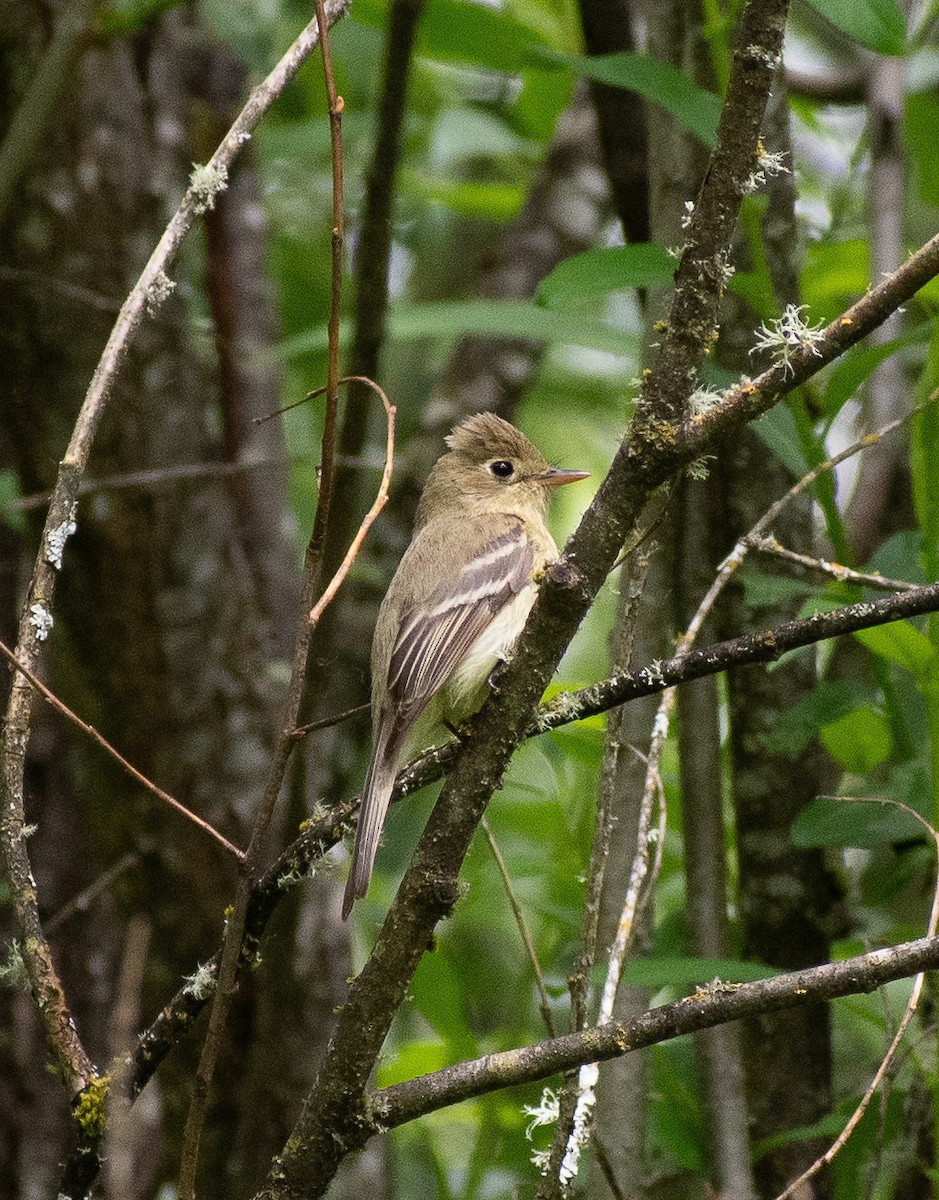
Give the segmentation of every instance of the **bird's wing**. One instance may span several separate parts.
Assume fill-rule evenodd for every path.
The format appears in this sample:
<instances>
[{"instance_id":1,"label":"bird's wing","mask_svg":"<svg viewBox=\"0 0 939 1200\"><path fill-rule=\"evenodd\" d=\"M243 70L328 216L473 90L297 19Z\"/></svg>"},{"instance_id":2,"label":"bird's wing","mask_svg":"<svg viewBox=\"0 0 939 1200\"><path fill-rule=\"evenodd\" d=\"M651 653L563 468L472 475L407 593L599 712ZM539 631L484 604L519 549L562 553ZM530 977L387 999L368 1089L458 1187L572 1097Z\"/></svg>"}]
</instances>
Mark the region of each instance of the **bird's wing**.
<instances>
[{"instance_id":1,"label":"bird's wing","mask_svg":"<svg viewBox=\"0 0 939 1200\"><path fill-rule=\"evenodd\" d=\"M404 615L389 663L388 686L398 711L396 724L406 727L417 717L428 701L447 681L473 643L505 604L531 582L534 563L534 549L520 522L514 524L504 533L480 546L452 578L444 581L426 600Z\"/></svg>"}]
</instances>

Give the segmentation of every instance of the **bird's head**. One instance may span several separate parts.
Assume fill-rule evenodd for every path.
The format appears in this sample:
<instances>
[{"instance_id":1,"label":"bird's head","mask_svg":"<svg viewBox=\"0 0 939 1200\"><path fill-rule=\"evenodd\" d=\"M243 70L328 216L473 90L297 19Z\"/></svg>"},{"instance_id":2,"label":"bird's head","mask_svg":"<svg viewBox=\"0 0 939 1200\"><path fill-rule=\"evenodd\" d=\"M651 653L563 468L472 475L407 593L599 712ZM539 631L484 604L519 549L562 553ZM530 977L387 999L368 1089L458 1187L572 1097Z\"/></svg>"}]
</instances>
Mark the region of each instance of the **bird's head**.
<instances>
[{"instance_id":1,"label":"bird's head","mask_svg":"<svg viewBox=\"0 0 939 1200\"><path fill-rule=\"evenodd\" d=\"M418 511L419 524L445 511L463 511L468 515L483 512L507 512L524 516L532 512L544 517L549 489L588 477L585 472L553 468L528 438L510 423L490 412L480 412L462 422L446 439L449 450L436 462L427 480Z\"/></svg>"}]
</instances>

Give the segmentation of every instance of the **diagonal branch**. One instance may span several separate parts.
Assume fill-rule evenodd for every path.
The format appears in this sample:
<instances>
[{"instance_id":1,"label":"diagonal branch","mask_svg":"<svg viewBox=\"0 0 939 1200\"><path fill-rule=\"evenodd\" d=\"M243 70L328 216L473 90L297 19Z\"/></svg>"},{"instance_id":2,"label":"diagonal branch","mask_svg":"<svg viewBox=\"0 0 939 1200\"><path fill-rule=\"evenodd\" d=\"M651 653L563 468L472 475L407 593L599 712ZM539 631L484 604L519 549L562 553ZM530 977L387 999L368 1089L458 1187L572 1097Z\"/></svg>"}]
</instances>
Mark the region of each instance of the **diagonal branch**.
<instances>
[{"instance_id":1,"label":"diagonal branch","mask_svg":"<svg viewBox=\"0 0 939 1200\"><path fill-rule=\"evenodd\" d=\"M130 763L95 727L83 720L61 700L36 676L18 662L15 654L0 640L0 654L10 662L14 670L20 672L51 706L79 728L98 745L134 780L164 803L173 808L210 836L230 854L239 860L243 858L243 853L211 825L155 784Z\"/></svg>"},{"instance_id":2,"label":"diagonal branch","mask_svg":"<svg viewBox=\"0 0 939 1200\"><path fill-rule=\"evenodd\" d=\"M718 982L701 987L694 995L650 1010L624 1023L609 1023L519 1049L495 1053L373 1092L370 1098L370 1128L366 1137L461 1101L510 1086L539 1081L589 1062L608 1060L660 1042L750 1016L817 1003L842 996L871 992L887 983L939 966L939 937L928 937L824 965L744 984Z\"/></svg>"}]
</instances>

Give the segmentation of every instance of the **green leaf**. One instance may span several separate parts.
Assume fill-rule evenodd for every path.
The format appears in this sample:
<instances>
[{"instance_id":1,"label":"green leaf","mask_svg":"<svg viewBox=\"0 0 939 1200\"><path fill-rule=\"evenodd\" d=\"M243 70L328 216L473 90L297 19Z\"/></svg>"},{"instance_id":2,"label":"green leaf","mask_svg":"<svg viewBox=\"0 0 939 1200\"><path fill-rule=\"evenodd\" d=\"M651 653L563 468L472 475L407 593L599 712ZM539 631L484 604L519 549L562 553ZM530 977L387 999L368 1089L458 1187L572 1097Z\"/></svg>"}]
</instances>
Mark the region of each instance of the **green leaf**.
<instances>
[{"instance_id":1,"label":"green leaf","mask_svg":"<svg viewBox=\"0 0 939 1200\"><path fill-rule=\"evenodd\" d=\"M867 242L859 239L839 241L824 240L811 242L807 246L805 264L801 274L801 287L803 299L808 306L810 324L820 320L830 321L866 292L869 282Z\"/></svg>"},{"instance_id":2,"label":"green leaf","mask_svg":"<svg viewBox=\"0 0 939 1200\"><path fill-rule=\"evenodd\" d=\"M803 597L815 590L813 585L804 581L779 575L771 575L748 566L739 576L744 588L747 603L755 608L773 606L796 596Z\"/></svg>"},{"instance_id":3,"label":"green leaf","mask_svg":"<svg viewBox=\"0 0 939 1200\"><path fill-rule=\"evenodd\" d=\"M378 1086L392 1086L420 1075L427 1074L447 1066L450 1061L447 1046L439 1041L419 1041L413 1040L404 1044L395 1058L389 1062L382 1061L378 1070Z\"/></svg>"},{"instance_id":4,"label":"green leaf","mask_svg":"<svg viewBox=\"0 0 939 1200\"><path fill-rule=\"evenodd\" d=\"M939 102L930 94L907 95L904 118L904 143L908 148L919 186L920 198L933 206L939 206L939 144L937 144L936 131L939 126Z\"/></svg>"},{"instance_id":5,"label":"green leaf","mask_svg":"<svg viewBox=\"0 0 939 1200\"><path fill-rule=\"evenodd\" d=\"M707 1135L699 1092L696 1086L696 1072L693 1047L685 1040L657 1045L651 1059L651 1102L648 1135L655 1158L665 1157L666 1163L671 1159L683 1170L700 1173L707 1169Z\"/></svg>"},{"instance_id":6,"label":"green leaf","mask_svg":"<svg viewBox=\"0 0 939 1200\"><path fill-rule=\"evenodd\" d=\"M865 568L868 572L877 572L892 579L901 579L914 584L924 584L926 580L922 568L922 534L917 530L902 530L886 539L873 553Z\"/></svg>"},{"instance_id":7,"label":"green leaf","mask_svg":"<svg viewBox=\"0 0 939 1200\"><path fill-rule=\"evenodd\" d=\"M672 281L676 265L664 248L652 243L645 243L590 251L573 256L561 262L538 286L536 293L537 302L548 307L558 307L613 291L664 285Z\"/></svg>"},{"instance_id":8,"label":"green leaf","mask_svg":"<svg viewBox=\"0 0 939 1200\"><path fill-rule=\"evenodd\" d=\"M923 565L927 578L931 581L939 577L939 480L936 466L939 449L939 406L933 401L914 418L912 428L911 465L914 508L922 535ZM932 337L924 369L917 383L916 399L921 400L933 394L939 382L939 329Z\"/></svg>"},{"instance_id":9,"label":"green leaf","mask_svg":"<svg viewBox=\"0 0 939 1200\"><path fill-rule=\"evenodd\" d=\"M742 271L734 274L727 285L730 291L750 305L761 321L768 322L779 314L772 294L767 291L763 274Z\"/></svg>"},{"instance_id":10,"label":"green leaf","mask_svg":"<svg viewBox=\"0 0 939 1200\"><path fill-rule=\"evenodd\" d=\"M117 37L137 31L147 22L153 20L163 13L183 4L186 0L112 0L112 4L98 14L97 23L104 36Z\"/></svg>"},{"instance_id":11,"label":"green leaf","mask_svg":"<svg viewBox=\"0 0 939 1200\"><path fill-rule=\"evenodd\" d=\"M463 986L460 977L454 970L445 950L441 948L437 953L424 955L411 983L411 994L414 1004L438 1035L444 1039L455 1057L472 1057L478 1053L476 1042L467 1025L464 1013Z\"/></svg>"},{"instance_id":12,"label":"green leaf","mask_svg":"<svg viewBox=\"0 0 939 1200\"><path fill-rule=\"evenodd\" d=\"M844 770L860 775L869 773L888 758L893 748L889 725L884 717L870 708L857 709L822 727L819 734L820 741L826 750Z\"/></svg>"},{"instance_id":13,"label":"green leaf","mask_svg":"<svg viewBox=\"0 0 939 1200\"><path fill-rule=\"evenodd\" d=\"M777 404L751 426L754 431L790 472L797 478L801 477L809 470L794 417L786 404Z\"/></svg>"},{"instance_id":14,"label":"green leaf","mask_svg":"<svg viewBox=\"0 0 939 1200\"><path fill-rule=\"evenodd\" d=\"M2 469L0 473L0 522L17 532L23 532L26 527L26 520L24 511L17 507L12 507L11 503L20 497L19 481L15 472L9 469Z\"/></svg>"},{"instance_id":15,"label":"green leaf","mask_svg":"<svg viewBox=\"0 0 939 1200\"><path fill-rule=\"evenodd\" d=\"M402 342L425 338L458 338L476 334L545 341L588 347L616 355L626 355L632 350L630 335L593 318L580 317L572 322L568 314L543 308L532 301L471 300L410 305L393 303L389 315L388 335L390 340ZM282 342L279 353L287 359L307 353L324 351L327 344L326 327L322 326ZM348 338L348 325L343 340Z\"/></svg>"},{"instance_id":16,"label":"green leaf","mask_svg":"<svg viewBox=\"0 0 939 1200\"><path fill-rule=\"evenodd\" d=\"M543 32L534 26L525 24L509 13L488 5L460 0L429 0L418 24L416 54L440 61L466 63L491 69L517 73L530 61L530 49L533 43L543 42ZM379 0L356 0L353 12L356 20L373 27L385 29L389 5Z\"/></svg>"},{"instance_id":17,"label":"green leaf","mask_svg":"<svg viewBox=\"0 0 939 1200\"><path fill-rule=\"evenodd\" d=\"M675 117L682 126L694 134L709 147L714 147L722 102L720 97L697 86L677 68L649 56L631 52L594 56L561 55L539 50L546 57L598 82L632 91L649 101L659 104Z\"/></svg>"},{"instance_id":18,"label":"green leaf","mask_svg":"<svg viewBox=\"0 0 939 1200\"><path fill-rule=\"evenodd\" d=\"M855 632L853 636L872 652L910 671L914 676L922 677L935 665L936 652L928 638L906 621L897 621L888 624Z\"/></svg>"},{"instance_id":19,"label":"green leaf","mask_svg":"<svg viewBox=\"0 0 939 1200\"><path fill-rule=\"evenodd\" d=\"M903 344L905 339L896 338L882 345L853 347L842 359L829 378L823 399L824 410L827 416L833 416L838 413L845 402L853 396L861 384L875 369L879 364L887 359Z\"/></svg>"},{"instance_id":20,"label":"green leaf","mask_svg":"<svg viewBox=\"0 0 939 1200\"><path fill-rule=\"evenodd\" d=\"M925 830L912 816L893 806L820 796L805 806L794 821L791 830L792 841L798 847L874 848L886 844L923 837Z\"/></svg>"},{"instance_id":21,"label":"green leaf","mask_svg":"<svg viewBox=\"0 0 939 1200\"><path fill-rule=\"evenodd\" d=\"M443 203L454 212L469 216L481 216L490 220L503 222L512 219L518 212L524 201L524 191L520 185L463 181L446 177L436 177L405 169L400 174L401 187L403 192L416 196L423 200Z\"/></svg>"},{"instance_id":22,"label":"green leaf","mask_svg":"<svg viewBox=\"0 0 939 1200\"><path fill-rule=\"evenodd\" d=\"M830 22L855 41L879 53L892 56L903 56L906 52L906 23L903 13L895 0L809 0L810 4Z\"/></svg>"},{"instance_id":23,"label":"green leaf","mask_svg":"<svg viewBox=\"0 0 939 1200\"><path fill-rule=\"evenodd\" d=\"M869 690L857 681L821 681L816 687L778 715L766 737L767 748L773 752L795 754L802 750L815 735L821 726L831 724L850 712L862 706L869 698Z\"/></svg>"}]
</instances>

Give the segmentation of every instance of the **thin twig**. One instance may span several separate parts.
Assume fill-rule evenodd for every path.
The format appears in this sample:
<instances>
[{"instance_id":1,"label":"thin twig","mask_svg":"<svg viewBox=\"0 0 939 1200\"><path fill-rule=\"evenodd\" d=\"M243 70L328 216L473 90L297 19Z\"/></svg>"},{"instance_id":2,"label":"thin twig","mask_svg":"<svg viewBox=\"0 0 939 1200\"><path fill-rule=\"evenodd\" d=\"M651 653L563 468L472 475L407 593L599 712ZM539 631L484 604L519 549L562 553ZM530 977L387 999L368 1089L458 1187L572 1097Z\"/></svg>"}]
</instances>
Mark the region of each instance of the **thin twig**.
<instances>
[{"instance_id":1,"label":"thin twig","mask_svg":"<svg viewBox=\"0 0 939 1200\"><path fill-rule=\"evenodd\" d=\"M291 731L291 737L299 739L319 730L335 726L351 718L368 712L371 707L370 703L366 703L297 727Z\"/></svg>"},{"instance_id":2,"label":"thin twig","mask_svg":"<svg viewBox=\"0 0 939 1200\"><path fill-rule=\"evenodd\" d=\"M358 554L367 532L387 502L394 460L394 432L396 408L390 404L384 391L374 382L363 376L346 377L343 381L352 380L371 387L380 397L386 413L387 429L385 462L379 488L374 502L364 518L341 563L329 584L311 611L309 618L311 629L316 627L325 609L333 598L345 579L351 566Z\"/></svg>"},{"instance_id":3,"label":"thin twig","mask_svg":"<svg viewBox=\"0 0 939 1200\"><path fill-rule=\"evenodd\" d=\"M323 449L319 480L320 495L318 508L325 505L322 526L324 536L328 525L330 504L332 499L335 467L335 430L338 401L338 363L343 263L344 216L343 207L343 172L341 120L344 103L335 88L323 0L315 0L317 19L322 29L321 46L329 115L331 155L332 191L331 273L330 303L328 321L327 404L324 418Z\"/></svg>"},{"instance_id":4,"label":"thin twig","mask_svg":"<svg viewBox=\"0 0 939 1200\"><path fill-rule=\"evenodd\" d=\"M911 993L898 1027L887 1051L865 1092L841 1132L826 1152L781 1192L775 1200L784 1200L802 1190L802 1185L833 1160L843 1147L862 1118L888 1070L917 1007L925 979L924 973L918 973L914 979ZM937 856L937 873L926 937L934 937L939 923L939 833L920 813L903 802L888 798L874 797L833 797L846 802L875 803L897 807L911 816L922 825L932 839Z\"/></svg>"},{"instance_id":5,"label":"thin twig","mask_svg":"<svg viewBox=\"0 0 939 1200\"><path fill-rule=\"evenodd\" d=\"M515 894L506 863L486 817L482 816L481 825L503 881L504 887L527 954L532 965L540 1000L540 1009L550 1037L556 1035L544 978L533 941L522 911Z\"/></svg>"},{"instance_id":6,"label":"thin twig","mask_svg":"<svg viewBox=\"0 0 939 1200\"><path fill-rule=\"evenodd\" d=\"M49 704L89 737L115 761L132 778L145 789L178 812L210 836L229 853L240 861L244 857L243 852L227 839L220 832L146 777L113 747L96 728L82 719L62 701L30 670L18 662L14 652L0 640L0 654L7 659L13 668L24 676L30 684Z\"/></svg>"},{"instance_id":7,"label":"thin twig","mask_svg":"<svg viewBox=\"0 0 939 1200\"><path fill-rule=\"evenodd\" d=\"M244 457L232 462L217 462L195 463L124 473L100 479L86 479L78 486L77 493L79 497L102 491L139 487L153 487L183 481L220 478L268 467L285 465L290 461L283 457L266 457L258 455ZM28 511L48 506L52 497L52 492L46 491L4 501L0 507L0 511Z\"/></svg>"},{"instance_id":8,"label":"thin twig","mask_svg":"<svg viewBox=\"0 0 939 1200\"><path fill-rule=\"evenodd\" d=\"M782 546L771 534L769 537L749 536L747 541L750 548L764 554L770 555L831 577L840 582L846 582L882 591L895 592L910 590L919 585L911 582L893 579L874 574L859 572L835 562L827 561L798 553Z\"/></svg>"},{"instance_id":9,"label":"thin twig","mask_svg":"<svg viewBox=\"0 0 939 1200\"><path fill-rule=\"evenodd\" d=\"M86 911L97 896L108 890L113 882L126 870L138 864L140 860L138 854L128 852L90 884L75 895L54 913L45 923L46 934L50 935L76 913Z\"/></svg>"}]
</instances>

